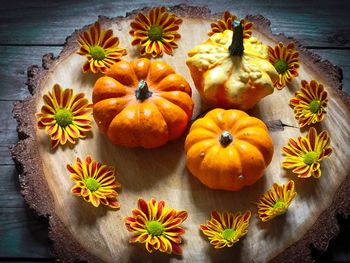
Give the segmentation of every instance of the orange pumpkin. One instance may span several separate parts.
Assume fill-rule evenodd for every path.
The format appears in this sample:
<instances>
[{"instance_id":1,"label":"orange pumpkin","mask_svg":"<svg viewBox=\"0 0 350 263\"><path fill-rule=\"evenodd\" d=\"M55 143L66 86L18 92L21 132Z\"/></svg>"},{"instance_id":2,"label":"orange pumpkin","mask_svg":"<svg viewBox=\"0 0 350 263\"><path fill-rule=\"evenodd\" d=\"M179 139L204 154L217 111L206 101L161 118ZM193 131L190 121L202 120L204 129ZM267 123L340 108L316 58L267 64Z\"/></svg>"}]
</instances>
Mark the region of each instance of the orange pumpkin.
<instances>
[{"instance_id":1,"label":"orange pumpkin","mask_svg":"<svg viewBox=\"0 0 350 263\"><path fill-rule=\"evenodd\" d=\"M185 146L187 166L190 172L199 179L202 183L211 188L235 191L239 190L243 187L254 183L263 176L264 171L271 161L273 154L273 144L268 132L266 125L260 120L250 116L244 112L239 110L234 110L214 109L206 114L203 118L198 119L193 123L185 142Z\"/></svg>"},{"instance_id":2,"label":"orange pumpkin","mask_svg":"<svg viewBox=\"0 0 350 263\"><path fill-rule=\"evenodd\" d=\"M127 147L135 147L154 148L162 145L171 140L177 139L182 134L191 118L193 109L193 102L191 98L191 89L187 81L181 76L175 73L171 66L162 61L156 61L152 63L149 59L142 58L130 62L122 61L115 63L105 75L97 80L94 86L93 93L93 115L96 122L101 131L106 134L113 143Z\"/></svg>"}]
</instances>

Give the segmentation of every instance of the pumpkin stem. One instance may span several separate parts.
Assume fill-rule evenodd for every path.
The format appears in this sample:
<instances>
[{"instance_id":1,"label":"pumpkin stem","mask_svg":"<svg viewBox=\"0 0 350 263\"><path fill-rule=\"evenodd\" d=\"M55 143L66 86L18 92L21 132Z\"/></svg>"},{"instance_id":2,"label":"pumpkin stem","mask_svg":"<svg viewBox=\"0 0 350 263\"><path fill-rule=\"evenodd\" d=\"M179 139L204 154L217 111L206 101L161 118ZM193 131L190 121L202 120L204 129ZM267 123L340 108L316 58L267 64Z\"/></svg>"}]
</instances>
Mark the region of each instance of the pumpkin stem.
<instances>
[{"instance_id":1,"label":"pumpkin stem","mask_svg":"<svg viewBox=\"0 0 350 263\"><path fill-rule=\"evenodd\" d=\"M220 136L219 141L220 142L222 146L226 147L227 146L231 143L232 143L233 139L233 137L231 133L227 131L223 131Z\"/></svg>"},{"instance_id":2,"label":"pumpkin stem","mask_svg":"<svg viewBox=\"0 0 350 263\"><path fill-rule=\"evenodd\" d=\"M135 91L135 95L137 99L142 101L147 99L147 98L151 97L152 93L149 89L147 84L145 80L141 80L139 83L138 87Z\"/></svg>"},{"instance_id":3,"label":"pumpkin stem","mask_svg":"<svg viewBox=\"0 0 350 263\"><path fill-rule=\"evenodd\" d=\"M229 51L231 56L242 56L244 51L243 38L243 27L241 21L235 20L232 24L233 29L233 33L231 45L229 47Z\"/></svg>"}]
</instances>

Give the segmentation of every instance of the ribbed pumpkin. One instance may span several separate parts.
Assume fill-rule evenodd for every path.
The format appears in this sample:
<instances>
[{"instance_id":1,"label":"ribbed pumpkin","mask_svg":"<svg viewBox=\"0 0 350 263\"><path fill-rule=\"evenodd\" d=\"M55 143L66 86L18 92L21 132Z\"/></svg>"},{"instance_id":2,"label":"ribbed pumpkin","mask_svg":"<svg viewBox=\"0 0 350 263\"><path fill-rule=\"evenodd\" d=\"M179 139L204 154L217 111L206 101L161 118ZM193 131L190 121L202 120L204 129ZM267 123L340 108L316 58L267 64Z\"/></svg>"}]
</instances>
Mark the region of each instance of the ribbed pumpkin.
<instances>
[{"instance_id":1,"label":"ribbed pumpkin","mask_svg":"<svg viewBox=\"0 0 350 263\"><path fill-rule=\"evenodd\" d=\"M135 147L154 148L162 145L171 140L177 139L185 129L192 115L193 106L193 102L191 98L191 88L185 79L181 76L175 73L171 66L162 61L156 61L152 63L150 60L144 58L134 60L130 62L124 61L117 62L111 67L107 74L96 81L93 91L93 115L96 122L101 131L106 134L111 141L115 144L127 147Z\"/></svg>"},{"instance_id":2,"label":"ribbed pumpkin","mask_svg":"<svg viewBox=\"0 0 350 263\"><path fill-rule=\"evenodd\" d=\"M239 190L243 187L253 184L262 177L265 169L272 160L273 152L273 144L266 126L262 121L239 110L234 110L214 109L206 114L203 118L198 119L193 123L185 142L185 147L187 166L190 172L209 188L235 191Z\"/></svg>"},{"instance_id":3,"label":"ribbed pumpkin","mask_svg":"<svg viewBox=\"0 0 350 263\"><path fill-rule=\"evenodd\" d=\"M243 39L243 32L242 25L240 24L234 27L234 31L227 30L222 33L216 33L210 37L207 41L191 49L188 54L189 57L186 62L190 70L193 81L203 100L210 106L221 108L233 108L243 110L247 110L251 108L264 97L270 94L274 91L273 81L278 78L278 74L274 67L268 60L268 47L255 38Z\"/></svg>"}]
</instances>

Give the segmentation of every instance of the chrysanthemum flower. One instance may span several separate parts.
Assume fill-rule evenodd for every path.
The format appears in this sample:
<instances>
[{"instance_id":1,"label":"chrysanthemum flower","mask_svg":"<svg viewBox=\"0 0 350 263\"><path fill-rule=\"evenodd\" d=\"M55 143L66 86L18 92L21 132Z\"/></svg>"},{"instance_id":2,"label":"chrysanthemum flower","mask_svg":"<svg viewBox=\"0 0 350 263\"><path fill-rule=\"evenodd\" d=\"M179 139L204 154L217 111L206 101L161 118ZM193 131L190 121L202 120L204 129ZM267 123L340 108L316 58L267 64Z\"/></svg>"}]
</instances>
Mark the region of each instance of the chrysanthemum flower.
<instances>
[{"instance_id":1,"label":"chrysanthemum flower","mask_svg":"<svg viewBox=\"0 0 350 263\"><path fill-rule=\"evenodd\" d=\"M185 232L181 225L186 220L188 215L186 211L177 211L171 208L167 208L164 201L160 201L158 202L152 198L148 204L144 199L140 198L138 201L138 208L132 211L132 216L125 218L126 229L134 234L129 242L132 243L144 243L147 250L151 253L156 250L170 254L173 253L178 254L182 254L182 250L180 246L182 239L181 237Z\"/></svg>"},{"instance_id":2,"label":"chrysanthemum flower","mask_svg":"<svg viewBox=\"0 0 350 263\"><path fill-rule=\"evenodd\" d=\"M206 235L210 241L210 242L216 249L226 247L232 247L234 243L238 242L240 238L246 235L248 231L249 222L251 215L251 211L246 211L243 215L239 212L235 213L235 214L227 212L221 213L214 210L211 214L211 219L205 224L200 225L200 228L204 235Z\"/></svg>"},{"instance_id":3,"label":"chrysanthemum flower","mask_svg":"<svg viewBox=\"0 0 350 263\"><path fill-rule=\"evenodd\" d=\"M37 113L38 121L38 127L42 129L44 128L46 133L50 135L52 149L58 146L58 144L64 145L68 142L75 144L76 139L85 137L85 133L92 129L91 122L92 104L90 104L86 98L84 93L80 93L74 96L73 95L73 89L68 89L62 90L59 84L55 84L51 92L49 92L43 96L45 104L41 109L41 112Z\"/></svg>"},{"instance_id":4,"label":"chrysanthemum flower","mask_svg":"<svg viewBox=\"0 0 350 263\"><path fill-rule=\"evenodd\" d=\"M220 33L225 31L226 30L231 30L233 31L234 29L232 25L233 21L237 20L237 16L233 14L232 15L229 11L225 11L222 18L217 20L211 24L211 31L207 33L209 34L207 35L211 36L216 33ZM248 22L243 19L241 19L241 23L243 28L243 38L246 39L250 38L252 34L252 30L253 24L252 22Z\"/></svg>"},{"instance_id":5,"label":"chrysanthemum flower","mask_svg":"<svg viewBox=\"0 0 350 263\"><path fill-rule=\"evenodd\" d=\"M132 45L140 45L140 53L142 56L147 55L152 55L152 57L163 56L163 50L166 54L171 55L173 54L173 49L178 48L176 41L181 37L179 33L177 33L179 26L182 22L181 18L177 18L175 14L167 13L165 7L158 7L150 10L147 16L140 12L136 17L131 23L130 35L133 36Z\"/></svg>"},{"instance_id":6,"label":"chrysanthemum flower","mask_svg":"<svg viewBox=\"0 0 350 263\"><path fill-rule=\"evenodd\" d=\"M297 140L290 138L289 141L288 146L282 148L282 152L286 157L284 161L282 162L282 166L287 169L294 169L291 171L301 178L307 178L312 176L318 179L321 175L321 171L320 164L321 160L330 156L332 152L330 145L330 139L328 134L326 131L322 131L318 136L316 131L313 127L310 128L306 137L300 135Z\"/></svg>"},{"instance_id":7,"label":"chrysanthemum flower","mask_svg":"<svg viewBox=\"0 0 350 263\"><path fill-rule=\"evenodd\" d=\"M276 70L279 74L279 79L275 81L274 86L278 89L282 89L286 85L291 82L292 78L298 76L299 60L299 53L295 49L294 43L290 43L286 46L280 42L275 48L269 47L269 60L274 66Z\"/></svg>"},{"instance_id":8,"label":"chrysanthemum flower","mask_svg":"<svg viewBox=\"0 0 350 263\"><path fill-rule=\"evenodd\" d=\"M103 72L101 73L106 73L110 66L121 59L121 57L127 54L126 49L119 47L119 41L118 37L113 36L113 30L102 30L99 22L94 23L88 30L81 33L79 33L79 37L78 41L80 45L80 49L77 53L80 55L87 57L87 61L83 64L82 69L84 73L88 72L90 70L94 73Z\"/></svg>"},{"instance_id":9,"label":"chrysanthemum flower","mask_svg":"<svg viewBox=\"0 0 350 263\"><path fill-rule=\"evenodd\" d=\"M328 102L327 93L324 89L323 85L314 80L312 80L309 84L306 80L302 80L301 83L302 87L301 90L295 93L295 97L291 99L289 103L294 109L295 118L299 121L301 127L323 121L326 112L327 102Z\"/></svg>"},{"instance_id":10,"label":"chrysanthemum flower","mask_svg":"<svg viewBox=\"0 0 350 263\"><path fill-rule=\"evenodd\" d=\"M295 199L296 193L294 190L294 181L290 180L286 185L279 185L276 183L274 183L272 188L265 193L258 201L258 212L260 219L264 222L268 221L279 215L284 214L287 210L291 203Z\"/></svg>"},{"instance_id":11,"label":"chrysanthemum flower","mask_svg":"<svg viewBox=\"0 0 350 263\"><path fill-rule=\"evenodd\" d=\"M72 193L77 196L82 196L86 202L91 202L93 206L97 207L101 204L113 208L118 208L121 206L117 200L117 193L115 189L120 187L120 183L116 179L113 167L109 167L93 160L88 155L83 162L79 159L81 158L77 158L74 164L67 165L67 170L71 173L70 176L72 180L75 184L71 189Z\"/></svg>"}]
</instances>

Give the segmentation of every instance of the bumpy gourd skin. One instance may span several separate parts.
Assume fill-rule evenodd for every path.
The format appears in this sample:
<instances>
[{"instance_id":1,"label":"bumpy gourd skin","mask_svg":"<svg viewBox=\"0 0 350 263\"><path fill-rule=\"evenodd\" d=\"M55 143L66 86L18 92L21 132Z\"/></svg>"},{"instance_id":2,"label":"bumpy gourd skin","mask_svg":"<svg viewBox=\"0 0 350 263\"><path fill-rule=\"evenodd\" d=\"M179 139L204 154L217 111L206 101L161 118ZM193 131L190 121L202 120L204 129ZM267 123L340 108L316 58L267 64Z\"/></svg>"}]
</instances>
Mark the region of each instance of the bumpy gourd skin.
<instances>
[{"instance_id":1,"label":"bumpy gourd skin","mask_svg":"<svg viewBox=\"0 0 350 263\"><path fill-rule=\"evenodd\" d=\"M191 88L185 79L179 75L167 64L161 61L156 61L152 63L147 59L143 59L132 60L131 62L121 61L113 65L104 77L99 78L95 84L93 92L93 115L96 122L101 131L106 134L111 141L116 144L128 147L135 147L154 148L162 145L171 140L177 139L185 129L192 115L193 107L193 102L191 98ZM141 80L145 80L151 92L151 96L143 100L136 99L135 92Z\"/></svg>"},{"instance_id":2,"label":"bumpy gourd skin","mask_svg":"<svg viewBox=\"0 0 350 263\"><path fill-rule=\"evenodd\" d=\"M227 30L222 33L217 33L212 36L205 42L191 49L188 54L189 57L186 62L190 70L195 85L204 101L210 105L215 107L232 108L243 110L247 110L251 108L264 97L270 94L274 91L273 81L278 78L278 74L274 67L268 60L268 47L255 38L244 39L244 54L241 56L231 56L228 49L232 41L232 30Z\"/></svg>"},{"instance_id":3,"label":"bumpy gourd skin","mask_svg":"<svg viewBox=\"0 0 350 263\"><path fill-rule=\"evenodd\" d=\"M260 120L250 116L244 112L239 110L234 110L214 109L206 114L203 118L197 119L192 125L185 142L185 147L187 166L190 172L209 188L235 191L239 190L243 187L253 184L263 176L264 171L271 161L273 154L273 144L268 132L266 125ZM231 133L232 141L227 145L223 145L220 141L220 137L223 131Z\"/></svg>"}]
</instances>

